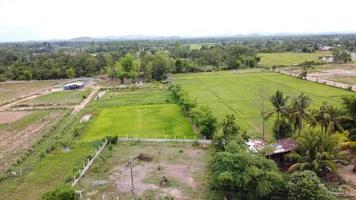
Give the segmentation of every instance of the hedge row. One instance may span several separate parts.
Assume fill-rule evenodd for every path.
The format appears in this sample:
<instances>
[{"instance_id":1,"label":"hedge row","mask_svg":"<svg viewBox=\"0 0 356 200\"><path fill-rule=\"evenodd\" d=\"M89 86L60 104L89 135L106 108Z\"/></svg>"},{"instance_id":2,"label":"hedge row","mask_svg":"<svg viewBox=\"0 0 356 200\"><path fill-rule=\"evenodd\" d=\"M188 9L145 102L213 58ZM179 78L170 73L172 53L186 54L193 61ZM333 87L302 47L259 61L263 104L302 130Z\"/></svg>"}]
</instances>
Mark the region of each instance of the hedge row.
<instances>
[{"instance_id":1,"label":"hedge row","mask_svg":"<svg viewBox=\"0 0 356 200\"><path fill-rule=\"evenodd\" d=\"M173 97L176 102L181 108L184 114L191 119L194 125L200 130L201 134L207 138L207 139L211 139L216 131L217 129L217 119L212 113L209 107L203 106L198 106L195 99L191 99L186 91L184 91L181 85L177 84L174 84L169 86L169 90L171 91Z\"/></svg>"}]
</instances>

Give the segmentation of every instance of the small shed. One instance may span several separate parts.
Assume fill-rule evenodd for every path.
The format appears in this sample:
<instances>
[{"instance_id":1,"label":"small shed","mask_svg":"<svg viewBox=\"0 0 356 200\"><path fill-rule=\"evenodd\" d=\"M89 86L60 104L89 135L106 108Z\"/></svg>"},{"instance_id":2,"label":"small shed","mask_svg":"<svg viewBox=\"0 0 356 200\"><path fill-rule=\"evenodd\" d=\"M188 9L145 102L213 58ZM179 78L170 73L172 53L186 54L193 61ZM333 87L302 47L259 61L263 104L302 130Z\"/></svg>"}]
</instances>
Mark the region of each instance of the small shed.
<instances>
[{"instance_id":1,"label":"small shed","mask_svg":"<svg viewBox=\"0 0 356 200\"><path fill-rule=\"evenodd\" d=\"M78 81L77 82L73 82L65 85L63 87L64 90L71 90L80 89L84 87L85 83L86 82Z\"/></svg>"}]
</instances>

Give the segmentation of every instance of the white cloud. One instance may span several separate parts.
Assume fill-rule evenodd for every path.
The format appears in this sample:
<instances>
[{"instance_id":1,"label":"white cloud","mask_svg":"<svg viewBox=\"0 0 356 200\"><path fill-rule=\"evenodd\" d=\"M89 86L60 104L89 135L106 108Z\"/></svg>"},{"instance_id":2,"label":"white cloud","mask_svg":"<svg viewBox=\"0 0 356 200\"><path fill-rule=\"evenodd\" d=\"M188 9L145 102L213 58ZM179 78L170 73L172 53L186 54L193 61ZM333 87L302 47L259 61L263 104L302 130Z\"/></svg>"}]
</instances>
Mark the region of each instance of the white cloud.
<instances>
[{"instance_id":1,"label":"white cloud","mask_svg":"<svg viewBox=\"0 0 356 200\"><path fill-rule=\"evenodd\" d=\"M227 0L131 0L0 0L0 41L17 40L40 39L68 38L82 36L132 35L171 35L194 36L220 35L259 32L297 32L356 31L356 16L354 12L356 1L351 0Z\"/></svg>"}]
</instances>

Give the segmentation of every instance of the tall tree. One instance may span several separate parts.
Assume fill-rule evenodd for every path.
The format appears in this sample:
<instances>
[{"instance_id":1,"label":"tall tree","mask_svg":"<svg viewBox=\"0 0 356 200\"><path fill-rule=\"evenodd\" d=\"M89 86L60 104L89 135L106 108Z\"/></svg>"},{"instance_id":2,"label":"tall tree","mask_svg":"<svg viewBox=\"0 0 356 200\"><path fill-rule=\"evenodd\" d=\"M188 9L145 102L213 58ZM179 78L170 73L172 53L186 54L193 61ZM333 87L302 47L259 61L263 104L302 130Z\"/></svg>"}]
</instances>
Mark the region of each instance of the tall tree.
<instances>
[{"instance_id":1,"label":"tall tree","mask_svg":"<svg viewBox=\"0 0 356 200\"><path fill-rule=\"evenodd\" d=\"M299 132L300 133L303 128L303 120L312 120L312 116L307 110L311 103L311 99L303 93L301 93L301 94L292 98L292 101L290 106L288 109L288 115L289 119L292 123L295 131L298 130Z\"/></svg>"},{"instance_id":2,"label":"tall tree","mask_svg":"<svg viewBox=\"0 0 356 200\"><path fill-rule=\"evenodd\" d=\"M289 97L284 97L283 92L282 92L279 90L278 89L274 95L270 97L270 100L274 108L273 110L272 110L268 113L267 114L266 118L270 118L273 114L277 114L277 140L279 140L280 122L281 115L287 114L287 102Z\"/></svg>"},{"instance_id":3,"label":"tall tree","mask_svg":"<svg viewBox=\"0 0 356 200\"><path fill-rule=\"evenodd\" d=\"M324 171L336 171L336 163L341 163L346 164L348 163L345 158L345 154L341 151L340 147L340 143L346 139L343 135L325 133L321 131L312 129L299 134L297 138L297 151L288 155L289 159L295 162L294 164L290 166L289 171L292 172L298 170L311 170L321 175Z\"/></svg>"},{"instance_id":4,"label":"tall tree","mask_svg":"<svg viewBox=\"0 0 356 200\"><path fill-rule=\"evenodd\" d=\"M341 132L344 130L342 126L342 122L348 120L348 119L344 114L344 112L340 109L326 102L323 102L322 106L317 110L313 112L314 118L316 120L312 120L311 125L313 126L320 125L323 132L333 133L337 132Z\"/></svg>"},{"instance_id":5,"label":"tall tree","mask_svg":"<svg viewBox=\"0 0 356 200\"><path fill-rule=\"evenodd\" d=\"M120 78L121 82L123 82L125 78L129 78L133 79L137 77L138 73L138 70L139 62L132 54L128 53L123 57L119 59L116 63L117 71L117 77Z\"/></svg>"}]
</instances>

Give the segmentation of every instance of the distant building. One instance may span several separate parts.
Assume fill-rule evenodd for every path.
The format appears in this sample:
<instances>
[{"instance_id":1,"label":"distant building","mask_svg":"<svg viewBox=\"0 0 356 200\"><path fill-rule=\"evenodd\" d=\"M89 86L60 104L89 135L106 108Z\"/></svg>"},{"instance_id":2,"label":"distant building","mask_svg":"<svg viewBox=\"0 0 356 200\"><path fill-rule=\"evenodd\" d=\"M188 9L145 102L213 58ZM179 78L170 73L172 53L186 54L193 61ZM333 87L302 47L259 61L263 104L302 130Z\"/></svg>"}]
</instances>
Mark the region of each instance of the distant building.
<instances>
[{"instance_id":1,"label":"distant building","mask_svg":"<svg viewBox=\"0 0 356 200\"><path fill-rule=\"evenodd\" d=\"M65 90L71 90L80 89L84 87L85 83L86 82L77 81L79 82L75 82L64 85L63 88Z\"/></svg>"},{"instance_id":2,"label":"distant building","mask_svg":"<svg viewBox=\"0 0 356 200\"><path fill-rule=\"evenodd\" d=\"M330 51L334 48L333 47L327 46L322 46L320 47L319 47L318 51Z\"/></svg>"},{"instance_id":3,"label":"distant building","mask_svg":"<svg viewBox=\"0 0 356 200\"><path fill-rule=\"evenodd\" d=\"M333 63L334 61L334 56L330 55L326 55L328 56L323 56L319 57L319 60L323 61L321 62L329 63Z\"/></svg>"}]
</instances>

